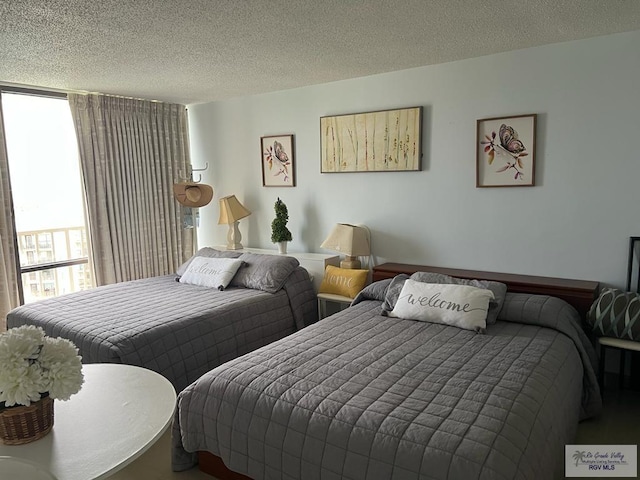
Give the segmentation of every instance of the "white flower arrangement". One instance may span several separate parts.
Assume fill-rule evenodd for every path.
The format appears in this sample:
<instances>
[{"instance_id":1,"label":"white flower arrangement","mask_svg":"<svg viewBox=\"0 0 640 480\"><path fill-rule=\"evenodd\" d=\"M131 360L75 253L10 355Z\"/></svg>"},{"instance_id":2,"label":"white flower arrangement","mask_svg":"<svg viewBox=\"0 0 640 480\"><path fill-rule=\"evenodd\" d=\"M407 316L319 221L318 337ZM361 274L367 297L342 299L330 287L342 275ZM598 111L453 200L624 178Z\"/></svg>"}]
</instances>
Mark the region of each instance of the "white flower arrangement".
<instances>
[{"instance_id":1,"label":"white flower arrangement","mask_svg":"<svg viewBox=\"0 0 640 480\"><path fill-rule=\"evenodd\" d=\"M84 381L82 370L81 358L75 345L67 339L47 337L41 327L21 326L0 334L0 401L7 407L18 405L28 406L47 394L53 399L66 400L79 391Z\"/></svg>"}]
</instances>

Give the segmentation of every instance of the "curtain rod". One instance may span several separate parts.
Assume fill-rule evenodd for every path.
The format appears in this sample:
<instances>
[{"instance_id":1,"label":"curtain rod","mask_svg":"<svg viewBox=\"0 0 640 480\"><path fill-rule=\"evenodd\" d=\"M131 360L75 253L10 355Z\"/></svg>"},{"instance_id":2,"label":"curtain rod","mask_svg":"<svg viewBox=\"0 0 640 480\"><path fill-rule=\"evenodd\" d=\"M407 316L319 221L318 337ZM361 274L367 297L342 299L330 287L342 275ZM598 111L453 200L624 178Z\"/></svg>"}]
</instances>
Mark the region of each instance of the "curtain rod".
<instances>
[{"instance_id":1,"label":"curtain rod","mask_svg":"<svg viewBox=\"0 0 640 480\"><path fill-rule=\"evenodd\" d=\"M181 105L186 109L186 105L174 102L170 102L159 100L135 97L106 93L71 90L65 91L59 89L51 90L44 88L38 88L16 85L18 84L4 84L0 82L0 92L14 93L54 98L68 98L68 93L74 93L92 95L100 95L110 97L144 101L155 103L159 103Z\"/></svg>"},{"instance_id":2,"label":"curtain rod","mask_svg":"<svg viewBox=\"0 0 640 480\"><path fill-rule=\"evenodd\" d=\"M0 84L0 92L12 93L38 96L54 98L67 98L67 93L56 91L45 90L30 88L13 86L5 85Z\"/></svg>"}]
</instances>

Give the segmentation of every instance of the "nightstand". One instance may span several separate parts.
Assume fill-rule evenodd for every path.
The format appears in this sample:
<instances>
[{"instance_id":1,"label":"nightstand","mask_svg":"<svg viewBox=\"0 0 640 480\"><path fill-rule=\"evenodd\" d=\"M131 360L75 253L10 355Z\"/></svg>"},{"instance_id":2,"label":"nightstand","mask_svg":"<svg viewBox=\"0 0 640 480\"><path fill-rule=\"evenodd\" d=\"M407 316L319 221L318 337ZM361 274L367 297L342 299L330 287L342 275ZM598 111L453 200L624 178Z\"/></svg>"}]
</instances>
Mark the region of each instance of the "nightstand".
<instances>
[{"instance_id":1,"label":"nightstand","mask_svg":"<svg viewBox=\"0 0 640 480\"><path fill-rule=\"evenodd\" d=\"M320 320L330 315L331 314L349 307L353 299L343 296L334 294L322 293L318 293L317 297L318 299L318 304L319 318ZM334 304L333 308L327 308L327 302Z\"/></svg>"}]
</instances>

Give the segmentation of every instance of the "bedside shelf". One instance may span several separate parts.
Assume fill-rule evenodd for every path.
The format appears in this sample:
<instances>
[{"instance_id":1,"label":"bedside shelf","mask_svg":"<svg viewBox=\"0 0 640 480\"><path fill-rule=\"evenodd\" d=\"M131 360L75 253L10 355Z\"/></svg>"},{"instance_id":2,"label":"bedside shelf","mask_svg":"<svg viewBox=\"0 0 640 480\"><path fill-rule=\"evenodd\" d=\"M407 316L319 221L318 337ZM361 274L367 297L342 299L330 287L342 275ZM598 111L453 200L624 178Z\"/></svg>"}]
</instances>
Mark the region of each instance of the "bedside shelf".
<instances>
[{"instance_id":1,"label":"bedside shelf","mask_svg":"<svg viewBox=\"0 0 640 480\"><path fill-rule=\"evenodd\" d=\"M320 320L328 316L327 303L328 302L332 303L337 305L337 310L342 310L350 306L353 299L351 298L335 294L323 293L317 293L318 302L318 306L319 318ZM334 313L333 311L330 313Z\"/></svg>"},{"instance_id":2,"label":"bedside shelf","mask_svg":"<svg viewBox=\"0 0 640 480\"><path fill-rule=\"evenodd\" d=\"M598 343L600 347L599 370L599 374L598 374L601 392L604 391L605 361L605 353L607 348L618 349L620 354L619 377L619 388L623 389L624 385L625 371L625 359L627 351L634 352L640 352L640 342L623 339L608 337L598 337Z\"/></svg>"}]
</instances>

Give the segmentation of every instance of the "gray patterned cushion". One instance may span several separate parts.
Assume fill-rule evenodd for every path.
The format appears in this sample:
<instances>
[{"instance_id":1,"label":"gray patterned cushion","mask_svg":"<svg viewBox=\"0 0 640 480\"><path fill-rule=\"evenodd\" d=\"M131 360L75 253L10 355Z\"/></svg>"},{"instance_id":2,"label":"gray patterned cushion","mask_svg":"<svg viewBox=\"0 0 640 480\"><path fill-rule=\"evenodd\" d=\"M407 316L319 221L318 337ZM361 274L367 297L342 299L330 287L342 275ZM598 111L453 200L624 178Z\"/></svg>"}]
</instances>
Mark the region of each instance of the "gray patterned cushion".
<instances>
[{"instance_id":1,"label":"gray patterned cushion","mask_svg":"<svg viewBox=\"0 0 640 480\"><path fill-rule=\"evenodd\" d=\"M620 290L612 288L606 288L600 294L598 298L592 305L587 316L587 322L591 327L595 335L613 337L631 340L640 341L640 294L632 292L624 292Z\"/></svg>"}]
</instances>

